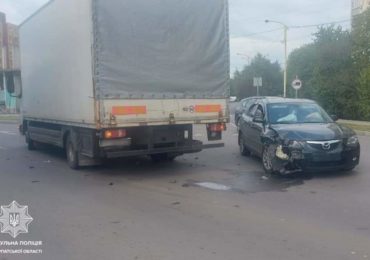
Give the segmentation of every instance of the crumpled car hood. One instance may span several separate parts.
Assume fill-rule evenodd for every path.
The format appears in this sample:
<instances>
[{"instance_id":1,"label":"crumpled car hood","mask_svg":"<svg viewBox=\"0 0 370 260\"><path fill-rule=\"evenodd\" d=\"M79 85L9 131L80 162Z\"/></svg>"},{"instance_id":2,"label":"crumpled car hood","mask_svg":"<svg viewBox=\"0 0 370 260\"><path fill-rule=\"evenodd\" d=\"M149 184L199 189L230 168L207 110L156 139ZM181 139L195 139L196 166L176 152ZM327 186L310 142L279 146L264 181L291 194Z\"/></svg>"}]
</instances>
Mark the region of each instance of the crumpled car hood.
<instances>
[{"instance_id":1,"label":"crumpled car hood","mask_svg":"<svg viewBox=\"0 0 370 260\"><path fill-rule=\"evenodd\" d=\"M305 141L311 140L312 141L340 140L344 138L347 138L355 134L353 130L347 127L339 125L335 123L329 123L327 124L287 124L271 125L270 128L274 130L280 137L280 138L288 140Z\"/></svg>"}]
</instances>

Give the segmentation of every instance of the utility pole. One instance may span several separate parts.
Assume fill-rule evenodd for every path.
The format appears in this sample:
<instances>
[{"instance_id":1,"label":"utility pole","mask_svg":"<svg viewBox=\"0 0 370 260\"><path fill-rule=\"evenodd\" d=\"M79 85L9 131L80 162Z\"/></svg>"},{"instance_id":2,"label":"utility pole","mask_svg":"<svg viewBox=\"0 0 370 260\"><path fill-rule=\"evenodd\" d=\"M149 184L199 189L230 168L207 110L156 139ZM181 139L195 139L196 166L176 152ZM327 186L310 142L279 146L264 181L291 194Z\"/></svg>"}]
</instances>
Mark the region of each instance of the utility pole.
<instances>
[{"instance_id":1,"label":"utility pole","mask_svg":"<svg viewBox=\"0 0 370 260\"><path fill-rule=\"evenodd\" d=\"M275 23L279 24L283 26L284 34L284 60L285 58L284 65L284 80L283 85L284 83L284 88L283 95L285 99L287 96L287 74L288 56L288 50L287 46L288 38L288 31L289 27L285 24L281 22L277 21L269 20L265 20L266 23Z\"/></svg>"},{"instance_id":2,"label":"utility pole","mask_svg":"<svg viewBox=\"0 0 370 260\"><path fill-rule=\"evenodd\" d=\"M284 42L285 56L284 73L284 98L288 97L287 96L287 74L288 58L287 41L288 41L287 36L288 27L285 24L284 26Z\"/></svg>"}]
</instances>

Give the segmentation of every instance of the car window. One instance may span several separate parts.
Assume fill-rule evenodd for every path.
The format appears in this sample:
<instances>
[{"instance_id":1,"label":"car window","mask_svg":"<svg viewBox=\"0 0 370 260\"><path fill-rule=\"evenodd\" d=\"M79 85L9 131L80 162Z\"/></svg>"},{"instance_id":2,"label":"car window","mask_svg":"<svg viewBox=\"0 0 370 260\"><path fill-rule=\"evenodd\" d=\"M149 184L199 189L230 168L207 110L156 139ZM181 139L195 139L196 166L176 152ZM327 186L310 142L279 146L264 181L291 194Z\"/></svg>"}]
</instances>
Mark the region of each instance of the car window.
<instances>
[{"instance_id":1,"label":"car window","mask_svg":"<svg viewBox=\"0 0 370 260\"><path fill-rule=\"evenodd\" d=\"M250 99L246 101L244 105L244 109L249 109L249 108L253 103L254 105L255 99Z\"/></svg>"},{"instance_id":2,"label":"car window","mask_svg":"<svg viewBox=\"0 0 370 260\"><path fill-rule=\"evenodd\" d=\"M251 117L253 117L257 108L258 104L255 104L251 106L247 111L247 115Z\"/></svg>"},{"instance_id":3,"label":"car window","mask_svg":"<svg viewBox=\"0 0 370 260\"><path fill-rule=\"evenodd\" d=\"M292 124L301 123L299 124L306 123L327 123L332 121L325 111L321 107L314 103L283 103L279 104L269 104L268 107L269 120L271 124Z\"/></svg>"},{"instance_id":4,"label":"car window","mask_svg":"<svg viewBox=\"0 0 370 260\"><path fill-rule=\"evenodd\" d=\"M257 107L254 112L254 116L258 110L259 111L264 115L265 113L264 114L264 110L262 106L263 105L257 105Z\"/></svg>"},{"instance_id":5,"label":"car window","mask_svg":"<svg viewBox=\"0 0 370 260\"><path fill-rule=\"evenodd\" d=\"M251 99L248 99L244 101L242 106L245 108L247 107L248 103L252 102L251 101Z\"/></svg>"},{"instance_id":6,"label":"car window","mask_svg":"<svg viewBox=\"0 0 370 260\"><path fill-rule=\"evenodd\" d=\"M238 105L238 109L243 109L245 104L248 100L241 100Z\"/></svg>"}]
</instances>

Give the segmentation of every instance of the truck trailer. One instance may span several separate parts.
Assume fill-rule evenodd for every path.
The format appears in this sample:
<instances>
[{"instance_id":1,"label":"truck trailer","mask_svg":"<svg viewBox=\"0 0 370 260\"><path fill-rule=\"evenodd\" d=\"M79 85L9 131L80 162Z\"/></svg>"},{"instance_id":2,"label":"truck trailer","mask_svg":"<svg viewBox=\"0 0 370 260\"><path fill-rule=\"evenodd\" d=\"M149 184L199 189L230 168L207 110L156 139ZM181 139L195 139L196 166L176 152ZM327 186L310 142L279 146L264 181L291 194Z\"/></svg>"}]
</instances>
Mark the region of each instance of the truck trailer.
<instances>
[{"instance_id":1,"label":"truck trailer","mask_svg":"<svg viewBox=\"0 0 370 260\"><path fill-rule=\"evenodd\" d=\"M102 159L146 155L156 160L172 160L181 154L198 152L203 149L221 147L222 134L229 120L228 98L229 94L229 53L228 0L99 0L52 0L20 25L21 71L21 82L16 80L14 94L21 99L22 122L21 129L30 150L35 149L35 143L51 144L65 149L68 162L71 168L98 164ZM193 126L203 124L209 140L206 144L194 139Z\"/></svg>"}]
</instances>

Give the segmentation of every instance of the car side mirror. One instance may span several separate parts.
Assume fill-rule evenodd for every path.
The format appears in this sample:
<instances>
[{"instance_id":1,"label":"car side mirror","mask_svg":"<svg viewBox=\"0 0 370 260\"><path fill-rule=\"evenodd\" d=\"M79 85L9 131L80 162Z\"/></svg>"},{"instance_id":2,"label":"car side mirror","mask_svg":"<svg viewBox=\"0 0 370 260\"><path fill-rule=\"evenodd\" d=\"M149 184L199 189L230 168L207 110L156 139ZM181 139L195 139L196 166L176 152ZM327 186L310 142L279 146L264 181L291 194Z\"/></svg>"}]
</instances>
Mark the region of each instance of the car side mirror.
<instances>
[{"instance_id":1,"label":"car side mirror","mask_svg":"<svg viewBox=\"0 0 370 260\"><path fill-rule=\"evenodd\" d=\"M338 116L336 115L331 115L331 119L335 122L339 120Z\"/></svg>"},{"instance_id":2,"label":"car side mirror","mask_svg":"<svg viewBox=\"0 0 370 260\"><path fill-rule=\"evenodd\" d=\"M254 116L254 117L253 121L257 123L264 123L264 116L262 112L263 111L257 110Z\"/></svg>"}]
</instances>

